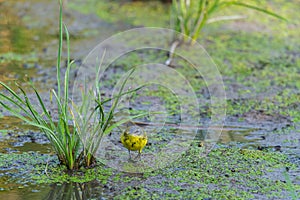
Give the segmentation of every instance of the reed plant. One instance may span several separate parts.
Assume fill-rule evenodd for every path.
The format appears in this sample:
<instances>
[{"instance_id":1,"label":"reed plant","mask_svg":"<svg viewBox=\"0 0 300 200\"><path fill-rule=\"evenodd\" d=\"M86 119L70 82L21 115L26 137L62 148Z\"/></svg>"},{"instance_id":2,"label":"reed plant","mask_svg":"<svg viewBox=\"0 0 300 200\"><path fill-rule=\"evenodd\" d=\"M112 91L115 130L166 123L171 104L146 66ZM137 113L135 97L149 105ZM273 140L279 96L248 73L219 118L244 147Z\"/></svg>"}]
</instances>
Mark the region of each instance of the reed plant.
<instances>
[{"instance_id":1,"label":"reed plant","mask_svg":"<svg viewBox=\"0 0 300 200\"><path fill-rule=\"evenodd\" d=\"M223 16L215 17L211 17L215 14L220 12L226 8L233 6L237 6L242 7L260 12L277 18L282 20L286 20L285 18L274 12L257 6L249 4L244 1L238 0L173 0L172 5L172 19L173 25L175 30L183 34L185 36L179 39L187 42L192 43L196 41L199 37L203 28L208 24L220 21L229 20L234 20L238 19L245 18L245 16L237 15Z\"/></svg>"},{"instance_id":2,"label":"reed plant","mask_svg":"<svg viewBox=\"0 0 300 200\"><path fill-rule=\"evenodd\" d=\"M124 91L125 84L134 71L134 67L130 71L121 85L119 92L111 98L105 99L101 99L99 76L100 66L95 68L97 76L94 84L92 88L88 90L82 90L82 98L80 103L76 103L69 98L69 87L70 71L72 63L70 60L70 42L68 29L63 23L63 17L62 4L60 0L59 23L59 40L57 60L57 90L52 89L50 95L50 100L55 100L56 110L51 110L33 84L30 84L37 101L33 102L23 87L16 83L18 91L14 91L10 86L0 81L0 86L4 87L0 94L0 104L3 108L30 125L39 128L48 138L61 164L66 166L70 170L75 170L81 167L90 167L96 164L95 154L98 149L103 136L109 133L115 128L126 122L138 117L145 116L144 114L129 117L119 121L113 121L118 103L123 95L136 91L142 87L126 91ZM67 67L64 75L61 74L61 62L62 56L63 38L66 38L67 52ZM104 105L107 103L111 103L109 110L105 112Z\"/></svg>"}]
</instances>

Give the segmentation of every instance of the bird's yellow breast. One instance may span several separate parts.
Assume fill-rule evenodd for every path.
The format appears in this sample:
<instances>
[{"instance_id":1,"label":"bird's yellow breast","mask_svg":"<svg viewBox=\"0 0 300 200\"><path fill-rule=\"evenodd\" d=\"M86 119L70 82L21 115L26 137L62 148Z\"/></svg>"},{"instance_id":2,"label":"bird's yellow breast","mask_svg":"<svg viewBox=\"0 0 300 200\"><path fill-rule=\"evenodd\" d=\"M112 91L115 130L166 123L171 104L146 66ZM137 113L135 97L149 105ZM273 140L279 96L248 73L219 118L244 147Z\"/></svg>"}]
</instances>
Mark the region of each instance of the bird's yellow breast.
<instances>
[{"instance_id":1,"label":"bird's yellow breast","mask_svg":"<svg viewBox=\"0 0 300 200\"><path fill-rule=\"evenodd\" d=\"M123 145L123 146L129 150L133 151L137 151L141 152L143 148L144 148L147 143L147 136L145 135L141 136L132 134L130 134L125 131L121 136L120 138Z\"/></svg>"}]
</instances>

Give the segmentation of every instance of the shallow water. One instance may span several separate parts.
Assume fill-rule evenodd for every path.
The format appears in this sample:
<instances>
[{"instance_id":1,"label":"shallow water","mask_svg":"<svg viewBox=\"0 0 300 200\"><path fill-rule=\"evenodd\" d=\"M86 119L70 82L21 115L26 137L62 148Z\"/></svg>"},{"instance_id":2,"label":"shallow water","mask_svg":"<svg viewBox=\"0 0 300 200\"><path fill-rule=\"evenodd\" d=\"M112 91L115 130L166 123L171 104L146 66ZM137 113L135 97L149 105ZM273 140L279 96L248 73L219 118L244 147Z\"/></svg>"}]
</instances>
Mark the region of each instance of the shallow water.
<instances>
[{"instance_id":1,"label":"shallow water","mask_svg":"<svg viewBox=\"0 0 300 200\"><path fill-rule=\"evenodd\" d=\"M106 184L95 181L84 183L37 184L33 184L25 181L23 173L30 173L30 168L22 168L22 165L17 164L9 168L4 168L0 169L0 190L0 195L1 199L67 199L106 199L111 198L118 194L128 186L126 181L117 183L119 185L111 185L110 182ZM279 151L290 152L292 156L299 153L299 144L283 143L280 141L287 136L282 135L276 139L267 131L257 127L251 127L241 124L240 128L236 126L213 127L216 129L222 128L223 131L219 139L219 144L232 145L242 148L249 148L256 149L263 146L271 151ZM149 171L149 164L146 169L141 166L141 163L147 163L148 157L164 145L163 141L167 141L181 134L182 136L190 135L189 131L185 128L181 130L176 129L173 124L170 130L177 130L172 135L170 131L164 135L164 130L159 127L152 126L150 127L144 126L145 129L154 130L157 128L161 129L159 133L148 135L148 146L144 149L143 156L143 162L131 163L127 161L128 153L119 142L119 133L115 132L106 138L117 147L105 149L105 145L101 147L100 152L110 156L109 158L100 156L100 162L105 163L107 166L117 170L126 171L127 164L132 171L131 165L136 165L142 168L140 172ZM18 154L25 152L33 153L37 153L44 156L54 154L45 136L36 130L32 132L32 127L23 124L17 119L13 117L4 118L11 123L5 125L5 128L9 129L8 132L4 132L0 133L0 152ZM200 130L196 136L196 140L200 143L199 139L203 138L205 131L205 127L199 127ZM274 171L268 175L282 179L282 171ZM297 182L297 175L300 171L294 170L290 172L291 178ZM300 165L299 157L291 156L290 159L295 159L293 162L298 165ZM134 174L129 173L126 177L134 177L139 175L137 167ZM280 149L276 148L274 144L281 144ZM137 188L139 183L133 182L129 184L137 184ZM294 134L295 139L300 136ZM0 124L2 129L4 124ZM41 162L46 162L46 160L41 160ZM16 169L18 174L14 174ZM104 158L109 160L102 160ZM151 158L149 161L153 161Z\"/></svg>"},{"instance_id":2,"label":"shallow water","mask_svg":"<svg viewBox=\"0 0 300 200\"><path fill-rule=\"evenodd\" d=\"M47 92L52 87L55 82L55 71L57 39L57 15L58 11L56 2L51 2L44 0L35 0L28 2L20 0L1 2L1 9L6 11L0 13L0 80L9 83L16 80L23 82L24 77L34 77L32 79L39 89L43 89ZM8 170L1 169L0 182L0 199L97 199L107 199L118 193L117 189L127 187L126 183L120 186L115 186L107 185L94 181L83 184L73 183L32 185L21 181L16 177L14 183L6 180L18 169ZM274 127L275 120L264 126L254 121L237 123L232 124L228 123L225 127L221 127L223 130L218 143L229 145L236 145L242 148L264 149L268 149L272 151L282 151L292 155L300 155L300 137L296 130L287 134L279 133L277 134L271 131ZM116 25L99 20L96 16L86 16L73 11L74 10L68 10L65 17L71 34L71 50L72 58L80 60L88 53L93 46L114 33L115 33L130 26L119 23ZM49 154L53 153L47 139L35 129L22 123L18 119L11 117L2 117L0 123L0 130L8 129L8 131L0 131L0 153L9 153L36 152L42 154ZM122 159L127 157L127 152L119 144L120 148L116 155L122 155ZM298 157L291 156L291 159L295 158L294 162L300 165ZM146 158L150 151L154 145L145 150ZM151 136L148 143L158 144L157 140L151 141ZM298 175L299 170L294 172L294 177ZM118 136L113 136L116 142ZM181 131L187 133L185 129Z\"/></svg>"}]
</instances>

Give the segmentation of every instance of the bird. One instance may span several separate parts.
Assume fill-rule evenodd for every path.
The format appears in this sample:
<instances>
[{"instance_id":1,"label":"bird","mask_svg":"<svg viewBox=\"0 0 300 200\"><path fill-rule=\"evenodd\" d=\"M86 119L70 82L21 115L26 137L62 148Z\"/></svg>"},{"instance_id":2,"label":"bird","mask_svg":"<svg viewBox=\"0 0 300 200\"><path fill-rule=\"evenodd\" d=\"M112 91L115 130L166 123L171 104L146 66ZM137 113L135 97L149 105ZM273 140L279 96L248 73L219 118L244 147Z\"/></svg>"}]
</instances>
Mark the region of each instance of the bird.
<instances>
[{"instance_id":1,"label":"bird","mask_svg":"<svg viewBox=\"0 0 300 200\"><path fill-rule=\"evenodd\" d=\"M131 151L138 151L138 154L135 159L140 158L141 158L141 154L142 150L146 145L148 140L147 137L146 132L143 132L143 135L140 135L130 134L128 129L127 129L121 134L120 138L121 142L126 149L127 147L129 154L129 160L131 160Z\"/></svg>"}]
</instances>

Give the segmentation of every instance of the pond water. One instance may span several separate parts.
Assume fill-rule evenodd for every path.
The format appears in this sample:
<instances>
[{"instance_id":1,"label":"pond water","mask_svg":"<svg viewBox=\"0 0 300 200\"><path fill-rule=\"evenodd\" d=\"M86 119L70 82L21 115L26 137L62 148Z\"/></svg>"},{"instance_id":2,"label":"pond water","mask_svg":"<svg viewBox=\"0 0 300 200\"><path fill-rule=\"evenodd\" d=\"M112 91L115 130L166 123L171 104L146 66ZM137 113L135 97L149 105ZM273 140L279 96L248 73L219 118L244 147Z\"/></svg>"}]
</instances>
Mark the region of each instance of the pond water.
<instances>
[{"instance_id":1,"label":"pond water","mask_svg":"<svg viewBox=\"0 0 300 200\"><path fill-rule=\"evenodd\" d=\"M15 79L25 85L24 79L30 78L39 90L47 94L55 83L56 76L55 67L56 63L58 8L56 1L38 0L27 1L19 0L12 1L0 1L1 12L0 17L0 80L14 87ZM290 156L300 167L300 158L294 155L300 155L300 137L296 130L285 134L278 134L274 137L273 132L291 126L291 122L279 115L271 118L266 114L261 113L254 116L245 116L246 121L240 122L233 120L228 120L224 127L215 127L223 130L218 143L241 148L247 148L263 150L274 152L283 152ZM29 168L20 168L20 163L10 167L0 168L0 199L82 199L108 199L120 194L120 191L128 186L126 182L120 185L113 185L95 180L87 183L34 184L30 182L23 182L22 173L31 173ZM119 21L108 22L100 19L95 15L88 15L82 14L69 8L64 15L71 34L71 52L72 58L79 62L96 44L114 34L133 26ZM1 113L5 116L0 118L0 153L9 154L20 154L25 152L45 156L43 162L54 155L46 137L37 130L8 115L5 111ZM299 167L293 171L293 180L300 184L299 175ZM139 177L139 174L122 174L131 178ZM201 132L206 127L198 127ZM137 187L138 183L132 183L133 187ZM259 123L265 119L266 123ZM257 115L262 117L256 120Z\"/></svg>"},{"instance_id":2,"label":"pond water","mask_svg":"<svg viewBox=\"0 0 300 200\"><path fill-rule=\"evenodd\" d=\"M68 182L53 184L38 184L26 179L26 173L30 173L32 166L26 167L22 167L22 161L17 162L12 166L0 168L1 175L0 176L0 195L1 199L51 199L110 199L117 195L128 186L126 182L122 182L115 186L113 182L104 183L100 181L96 180L84 183L66 183ZM53 158L53 152L46 137L37 130L27 125L23 124L17 119L13 117L5 117L6 123L1 122L0 129L8 129L8 131L1 133L0 142L0 152L7 154L21 154L25 152L31 154L37 154L38 157L42 157L41 162L47 162L51 156L52 161L58 158ZM219 141L220 144L233 145L242 148L252 148L250 149L265 148L271 151L282 151L292 155L300 153L297 143L291 143L281 144L284 137L276 139L270 139L266 131L257 127L241 126L239 127L232 125L223 127L223 131ZM155 143L157 138L149 136L149 146L145 148L143 159L147 159L148 152L152 152L151 148L160 143ZM135 178L141 176L138 174L126 174L121 175ZM123 162L126 156L121 157L119 153L120 158ZM113 138L109 138L114 141L119 139ZM132 185L139 185L138 181ZM186 130L182 130L183 133L187 134ZM296 175L298 171L292 172ZM126 151L122 150L125 156ZM295 160L295 164L300 161ZM117 176L117 172L112 176ZM288 136L293 138L292 134ZM275 176L281 175L276 173ZM201 130L203 128L197 127ZM294 137L297 138L296 133Z\"/></svg>"}]
</instances>

